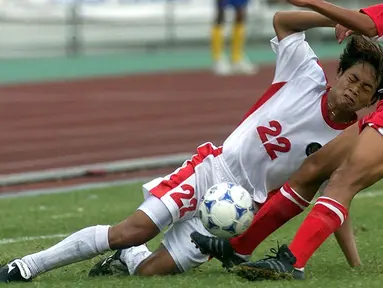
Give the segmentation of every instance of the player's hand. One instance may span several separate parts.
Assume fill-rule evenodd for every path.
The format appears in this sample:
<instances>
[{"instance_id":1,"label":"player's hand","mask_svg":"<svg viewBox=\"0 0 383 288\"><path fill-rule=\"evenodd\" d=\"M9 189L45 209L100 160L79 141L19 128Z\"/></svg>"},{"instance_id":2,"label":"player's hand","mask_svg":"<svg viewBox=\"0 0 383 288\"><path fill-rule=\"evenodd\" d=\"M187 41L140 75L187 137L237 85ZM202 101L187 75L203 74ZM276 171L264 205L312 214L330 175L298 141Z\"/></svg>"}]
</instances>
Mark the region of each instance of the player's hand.
<instances>
[{"instance_id":1,"label":"player's hand","mask_svg":"<svg viewBox=\"0 0 383 288\"><path fill-rule=\"evenodd\" d=\"M339 44L340 44L348 37L352 34L353 34L353 31L339 24L337 24L335 28L335 33L336 39L337 39Z\"/></svg>"}]
</instances>

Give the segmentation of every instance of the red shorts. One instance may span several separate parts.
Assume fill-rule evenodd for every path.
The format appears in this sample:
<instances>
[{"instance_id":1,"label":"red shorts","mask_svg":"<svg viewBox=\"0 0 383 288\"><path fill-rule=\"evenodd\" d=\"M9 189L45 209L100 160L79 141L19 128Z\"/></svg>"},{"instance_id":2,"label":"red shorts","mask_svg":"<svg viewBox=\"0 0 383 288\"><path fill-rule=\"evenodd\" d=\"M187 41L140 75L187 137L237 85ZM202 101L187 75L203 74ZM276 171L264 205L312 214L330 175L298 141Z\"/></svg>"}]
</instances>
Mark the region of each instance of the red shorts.
<instances>
[{"instance_id":1,"label":"red shorts","mask_svg":"<svg viewBox=\"0 0 383 288\"><path fill-rule=\"evenodd\" d=\"M378 105L376 111L371 113L360 120L359 121L359 126L360 132L367 126L369 126L375 129L381 134L383 135L383 100L378 103Z\"/></svg>"}]
</instances>

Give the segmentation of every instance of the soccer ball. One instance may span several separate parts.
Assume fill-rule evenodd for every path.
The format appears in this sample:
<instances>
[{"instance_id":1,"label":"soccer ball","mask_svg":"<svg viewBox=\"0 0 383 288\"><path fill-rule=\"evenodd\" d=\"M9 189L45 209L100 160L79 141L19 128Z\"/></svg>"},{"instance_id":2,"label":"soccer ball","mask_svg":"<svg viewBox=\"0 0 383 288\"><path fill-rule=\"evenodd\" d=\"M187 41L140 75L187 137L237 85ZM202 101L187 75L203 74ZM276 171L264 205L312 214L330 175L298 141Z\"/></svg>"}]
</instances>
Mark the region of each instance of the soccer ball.
<instances>
[{"instance_id":1,"label":"soccer ball","mask_svg":"<svg viewBox=\"0 0 383 288\"><path fill-rule=\"evenodd\" d=\"M254 216L254 209L253 200L249 192L239 185L224 182L215 185L208 189L199 208L199 216L205 228L212 234L218 237L225 238L230 238L242 234L250 225Z\"/></svg>"}]
</instances>

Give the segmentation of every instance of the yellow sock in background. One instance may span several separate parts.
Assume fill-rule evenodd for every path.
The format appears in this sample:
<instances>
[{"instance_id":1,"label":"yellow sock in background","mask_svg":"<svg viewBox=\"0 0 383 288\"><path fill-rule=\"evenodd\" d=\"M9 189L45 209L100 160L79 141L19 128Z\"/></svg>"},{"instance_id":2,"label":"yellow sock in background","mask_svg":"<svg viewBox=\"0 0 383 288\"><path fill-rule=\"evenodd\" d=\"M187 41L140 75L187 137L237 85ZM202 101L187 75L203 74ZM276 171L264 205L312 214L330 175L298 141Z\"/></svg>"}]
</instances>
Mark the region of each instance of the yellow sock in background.
<instances>
[{"instance_id":1,"label":"yellow sock in background","mask_svg":"<svg viewBox=\"0 0 383 288\"><path fill-rule=\"evenodd\" d=\"M245 37L245 32L244 25L242 24L234 24L233 30L232 33L232 61L235 63L239 62L243 57L243 53Z\"/></svg>"},{"instance_id":2,"label":"yellow sock in background","mask_svg":"<svg viewBox=\"0 0 383 288\"><path fill-rule=\"evenodd\" d=\"M214 25L212 29L211 36L211 46L212 56L214 61L218 61L222 56L224 45L223 33L223 29L221 25Z\"/></svg>"}]
</instances>

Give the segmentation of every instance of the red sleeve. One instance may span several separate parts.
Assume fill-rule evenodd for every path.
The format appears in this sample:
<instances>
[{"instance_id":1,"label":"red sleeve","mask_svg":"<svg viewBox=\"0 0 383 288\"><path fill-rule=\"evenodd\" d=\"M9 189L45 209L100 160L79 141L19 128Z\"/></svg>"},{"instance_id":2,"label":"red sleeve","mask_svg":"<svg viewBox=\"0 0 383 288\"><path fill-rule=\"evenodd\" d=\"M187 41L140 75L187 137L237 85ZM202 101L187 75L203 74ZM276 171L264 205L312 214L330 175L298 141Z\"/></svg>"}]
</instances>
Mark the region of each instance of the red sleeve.
<instances>
[{"instance_id":1,"label":"red sleeve","mask_svg":"<svg viewBox=\"0 0 383 288\"><path fill-rule=\"evenodd\" d=\"M376 26L378 33L379 37L383 36L383 4L380 4L372 6L366 8L362 8L360 11L363 13L364 13L370 17L374 22Z\"/></svg>"}]
</instances>

